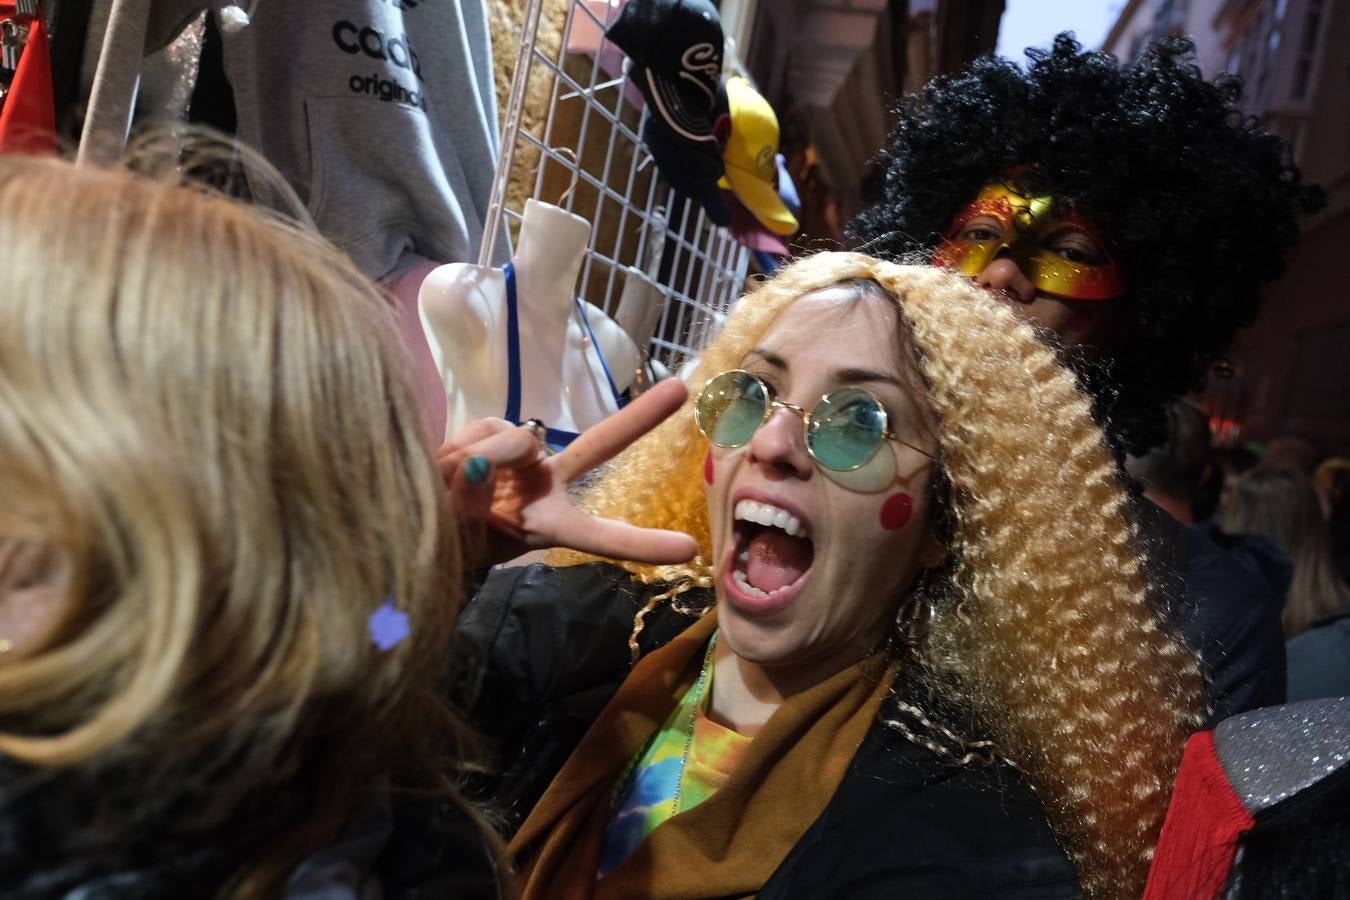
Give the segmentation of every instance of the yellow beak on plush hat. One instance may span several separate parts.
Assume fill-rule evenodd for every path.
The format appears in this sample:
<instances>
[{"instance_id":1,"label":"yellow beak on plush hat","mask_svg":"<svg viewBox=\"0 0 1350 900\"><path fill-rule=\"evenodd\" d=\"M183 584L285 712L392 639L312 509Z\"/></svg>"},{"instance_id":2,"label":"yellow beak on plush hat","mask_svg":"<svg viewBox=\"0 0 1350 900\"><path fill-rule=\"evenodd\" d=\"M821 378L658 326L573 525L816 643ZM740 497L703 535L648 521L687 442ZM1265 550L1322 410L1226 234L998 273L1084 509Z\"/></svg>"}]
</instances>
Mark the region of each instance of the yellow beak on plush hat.
<instances>
[{"instance_id":1,"label":"yellow beak on plush hat","mask_svg":"<svg viewBox=\"0 0 1350 900\"><path fill-rule=\"evenodd\" d=\"M790 235L798 231L798 222L779 196L775 157L778 151L780 135L778 121L770 104L743 77L735 76L726 81L726 91L732 130L722 155L726 173L719 186L730 189L742 203L767 230L779 235Z\"/></svg>"}]
</instances>

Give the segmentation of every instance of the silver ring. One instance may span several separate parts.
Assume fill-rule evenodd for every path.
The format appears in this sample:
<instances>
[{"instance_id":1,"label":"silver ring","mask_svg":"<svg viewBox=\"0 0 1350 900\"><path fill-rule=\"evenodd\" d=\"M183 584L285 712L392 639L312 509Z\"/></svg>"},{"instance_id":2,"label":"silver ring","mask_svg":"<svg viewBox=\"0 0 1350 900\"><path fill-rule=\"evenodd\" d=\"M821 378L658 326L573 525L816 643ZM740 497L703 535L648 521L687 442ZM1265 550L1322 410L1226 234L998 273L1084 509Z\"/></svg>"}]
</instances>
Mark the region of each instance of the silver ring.
<instances>
[{"instance_id":1,"label":"silver ring","mask_svg":"<svg viewBox=\"0 0 1350 900\"><path fill-rule=\"evenodd\" d=\"M535 418L530 418L523 423L523 427L527 428L535 438L541 448L547 449L547 427L541 419Z\"/></svg>"}]
</instances>

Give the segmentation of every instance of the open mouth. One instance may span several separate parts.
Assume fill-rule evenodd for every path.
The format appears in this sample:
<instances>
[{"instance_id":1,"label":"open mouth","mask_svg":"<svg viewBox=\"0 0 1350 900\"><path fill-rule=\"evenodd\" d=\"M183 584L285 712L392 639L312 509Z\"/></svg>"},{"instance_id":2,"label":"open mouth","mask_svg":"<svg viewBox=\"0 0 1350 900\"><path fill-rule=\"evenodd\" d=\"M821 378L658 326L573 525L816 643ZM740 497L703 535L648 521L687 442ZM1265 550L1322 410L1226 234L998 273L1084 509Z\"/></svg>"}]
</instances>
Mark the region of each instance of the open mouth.
<instances>
[{"instance_id":1,"label":"open mouth","mask_svg":"<svg viewBox=\"0 0 1350 900\"><path fill-rule=\"evenodd\" d=\"M810 570L814 559L814 545L800 519L787 511L767 503L743 498L736 503L733 522L734 544L731 576L737 588L747 597L757 600L770 600L785 593L800 582Z\"/></svg>"}]
</instances>

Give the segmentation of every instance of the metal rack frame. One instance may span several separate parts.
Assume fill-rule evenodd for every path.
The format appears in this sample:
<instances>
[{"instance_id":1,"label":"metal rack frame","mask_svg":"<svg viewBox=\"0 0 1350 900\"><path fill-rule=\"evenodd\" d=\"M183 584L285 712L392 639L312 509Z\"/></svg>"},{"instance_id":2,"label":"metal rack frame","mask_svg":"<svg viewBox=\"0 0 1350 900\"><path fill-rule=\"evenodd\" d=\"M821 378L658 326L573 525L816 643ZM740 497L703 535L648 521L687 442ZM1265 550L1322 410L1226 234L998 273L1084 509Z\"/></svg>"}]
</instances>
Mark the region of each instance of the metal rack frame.
<instances>
[{"instance_id":1,"label":"metal rack frame","mask_svg":"<svg viewBox=\"0 0 1350 900\"><path fill-rule=\"evenodd\" d=\"M539 49L536 39L543 0L528 0L521 41L504 119L501 152L486 220L480 265L491 261L503 217L512 231L519 223L523 210L508 207L507 187L519 147L532 146L540 155L531 196L541 199L548 165L561 166L575 185L587 185L595 195L594 205L585 207L571 187L556 204L587 219L593 224L576 293L613 316L630 267L645 273L664 294L662 315L648 346L639 349L674 372L700 351L744 287L750 254L725 229L715 226L696 204L678 196L662 179L642 174L655 166L639 138L647 110L634 127L622 73L607 74L601 65L602 54L569 54L566 41L574 28L591 26L603 33L608 25L580 0L570 0L556 59ZM532 134L520 124L531 75L540 73L553 80L542 135ZM575 150L554 145L559 111L578 112L568 104L579 104L580 125ZM598 171L587 165L582 151L598 138L605 150ZM609 6L609 18L617 17L618 9ZM577 72L580 59L583 78L568 72Z\"/></svg>"}]
</instances>

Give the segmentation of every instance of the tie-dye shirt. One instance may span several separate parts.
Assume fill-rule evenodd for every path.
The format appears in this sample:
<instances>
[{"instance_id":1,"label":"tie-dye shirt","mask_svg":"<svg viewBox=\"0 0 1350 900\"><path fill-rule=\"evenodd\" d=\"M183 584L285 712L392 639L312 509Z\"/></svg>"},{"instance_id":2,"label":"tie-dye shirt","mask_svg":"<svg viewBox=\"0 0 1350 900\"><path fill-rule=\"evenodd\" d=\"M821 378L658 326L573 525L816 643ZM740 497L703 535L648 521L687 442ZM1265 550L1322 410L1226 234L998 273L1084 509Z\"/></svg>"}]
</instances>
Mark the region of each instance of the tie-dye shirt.
<instances>
[{"instance_id":1,"label":"tie-dye shirt","mask_svg":"<svg viewBox=\"0 0 1350 900\"><path fill-rule=\"evenodd\" d=\"M704 714L712 686L711 662L716 638L715 633L706 655L707 676L701 696L698 682L691 686L660 729L645 748L617 794L607 829L597 877L602 877L622 863L652 830L675 814L676 789L683 773L683 783L680 789L680 811L687 811L705 800L724 784L750 744L751 739L714 722ZM680 771L687 741L689 746L688 759ZM688 727L692 715L694 732L690 742Z\"/></svg>"}]
</instances>

